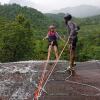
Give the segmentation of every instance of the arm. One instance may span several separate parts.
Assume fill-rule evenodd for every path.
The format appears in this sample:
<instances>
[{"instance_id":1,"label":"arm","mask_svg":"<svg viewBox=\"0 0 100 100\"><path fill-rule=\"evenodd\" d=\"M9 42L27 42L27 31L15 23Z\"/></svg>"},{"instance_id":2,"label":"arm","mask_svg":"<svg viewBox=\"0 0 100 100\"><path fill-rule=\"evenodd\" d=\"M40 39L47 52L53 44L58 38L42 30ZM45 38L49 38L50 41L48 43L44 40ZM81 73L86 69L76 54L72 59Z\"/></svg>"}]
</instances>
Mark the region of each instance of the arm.
<instances>
[{"instance_id":1,"label":"arm","mask_svg":"<svg viewBox=\"0 0 100 100\"><path fill-rule=\"evenodd\" d=\"M48 33L47 36L42 39L44 40L48 38Z\"/></svg>"},{"instance_id":2,"label":"arm","mask_svg":"<svg viewBox=\"0 0 100 100\"><path fill-rule=\"evenodd\" d=\"M74 23L70 22L69 21L68 26L70 28L70 32L69 35L70 33L69 38L70 38L74 36L75 34L75 27Z\"/></svg>"},{"instance_id":3,"label":"arm","mask_svg":"<svg viewBox=\"0 0 100 100\"><path fill-rule=\"evenodd\" d=\"M57 33L56 32L56 36L59 40L60 39L64 42L66 41Z\"/></svg>"}]
</instances>

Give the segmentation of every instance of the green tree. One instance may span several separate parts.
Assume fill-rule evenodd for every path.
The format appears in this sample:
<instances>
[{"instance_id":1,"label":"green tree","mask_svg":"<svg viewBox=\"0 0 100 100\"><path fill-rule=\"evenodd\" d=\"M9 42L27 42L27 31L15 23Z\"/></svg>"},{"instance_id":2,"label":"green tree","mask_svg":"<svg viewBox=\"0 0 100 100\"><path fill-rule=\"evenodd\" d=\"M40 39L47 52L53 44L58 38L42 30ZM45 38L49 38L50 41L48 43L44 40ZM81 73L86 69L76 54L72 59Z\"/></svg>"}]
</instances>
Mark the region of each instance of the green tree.
<instances>
[{"instance_id":1,"label":"green tree","mask_svg":"<svg viewBox=\"0 0 100 100\"><path fill-rule=\"evenodd\" d=\"M18 15L16 18L16 20L14 22L6 24L4 32L6 33L3 37L3 45L1 50L3 51L1 51L0 60L3 62L13 61L26 60L31 59L31 58L33 54L32 49L33 51L32 38L33 36L29 22L27 21L23 15Z\"/></svg>"}]
</instances>

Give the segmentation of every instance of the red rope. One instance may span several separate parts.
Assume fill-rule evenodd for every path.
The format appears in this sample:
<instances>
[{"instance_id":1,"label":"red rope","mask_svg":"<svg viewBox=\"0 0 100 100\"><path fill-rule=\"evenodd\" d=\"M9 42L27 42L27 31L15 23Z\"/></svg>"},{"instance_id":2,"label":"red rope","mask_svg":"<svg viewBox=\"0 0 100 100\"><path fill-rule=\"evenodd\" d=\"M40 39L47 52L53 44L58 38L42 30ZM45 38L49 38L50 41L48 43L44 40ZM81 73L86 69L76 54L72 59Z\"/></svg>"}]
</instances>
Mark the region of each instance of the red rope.
<instances>
[{"instance_id":1,"label":"red rope","mask_svg":"<svg viewBox=\"0 0 100 100\"><path fill-rule=\"evenodd\" d=\"M38 89L36 91L35 89L34 96L33 100L38 100L39 97L41 92L41 89L44 88L47 83L47 82L51 75L59 60L64 50L68 43L68 41L67 41L59 56L57 60L53 66L51 70L49 75L48 76L46 81L43 86L43 82L45 81L45 76L46 70L48 63L49 60L47 60L46 64L43 71L42 75L39 82Z\"/></svg>"}]
</instances>

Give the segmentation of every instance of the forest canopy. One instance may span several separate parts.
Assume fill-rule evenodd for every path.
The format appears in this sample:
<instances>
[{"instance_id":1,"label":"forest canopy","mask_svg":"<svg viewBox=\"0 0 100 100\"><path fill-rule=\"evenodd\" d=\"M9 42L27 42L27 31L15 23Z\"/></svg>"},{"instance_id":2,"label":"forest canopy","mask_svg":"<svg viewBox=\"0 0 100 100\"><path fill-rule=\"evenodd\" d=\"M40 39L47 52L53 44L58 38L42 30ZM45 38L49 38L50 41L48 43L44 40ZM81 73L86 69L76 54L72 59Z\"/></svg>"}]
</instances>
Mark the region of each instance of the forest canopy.
<instances>
[{"instance_id":1,"label":"forest canopy","mask_svg":"<svg viewBox=\"0 0 100 100\"><path fill-rule=\"evenodd\" d=\"M43 14L35 9L26 7L22 7L18 5L14 4L12 5L0 5L0 62L10 62L24 60L46 60L47 55L47 51L48 41L46 40L43 41L44 36L46 36L48 30L48 26L51 24L57 25L56 26L57 30L62 37L66 40L68 35L67 32L66 28L64 24L63 18L63 14ZM92 16L94 17L84 18L76 18L72 19L76 22L77 22L81 29L80 30L78 35L79 39L78 38L77 53L77 61L84 61L96 59L96 60L100 60L100 16ZM62 59L66 60L70 59L68 57L67 47L61 58ZM58 42L59 44L59 53L63 47L65 43L59 40ZM55 59L54 56L54 54L53 53L51 59Z\"/></svg>"}]
</instances>

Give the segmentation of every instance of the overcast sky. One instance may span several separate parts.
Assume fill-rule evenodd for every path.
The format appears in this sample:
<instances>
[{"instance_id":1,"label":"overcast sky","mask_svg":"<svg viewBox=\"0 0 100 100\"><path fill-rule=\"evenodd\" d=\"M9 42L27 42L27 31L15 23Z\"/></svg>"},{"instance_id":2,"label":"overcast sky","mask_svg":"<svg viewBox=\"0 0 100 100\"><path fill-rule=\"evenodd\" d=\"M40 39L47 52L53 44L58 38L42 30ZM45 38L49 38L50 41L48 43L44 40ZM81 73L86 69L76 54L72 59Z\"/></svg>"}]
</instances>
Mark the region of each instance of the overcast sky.
<instances>
[{"instance_id":1,"label":"overcast sky","mask_svg":"<svg viewBox=\"0 0 100 100\"><path fill-rule=\"evenodd\" d=\"M56 10L62 8L71 7L79 5L88 4L89 5L100 6L100 0L28 0L31 1L34 3L37 3L35 4L39 6L37 6L40 10L47 11ZM8 0L0 0L1 3L7 3L10 1Z\"/></svg>"}]
</instances>

